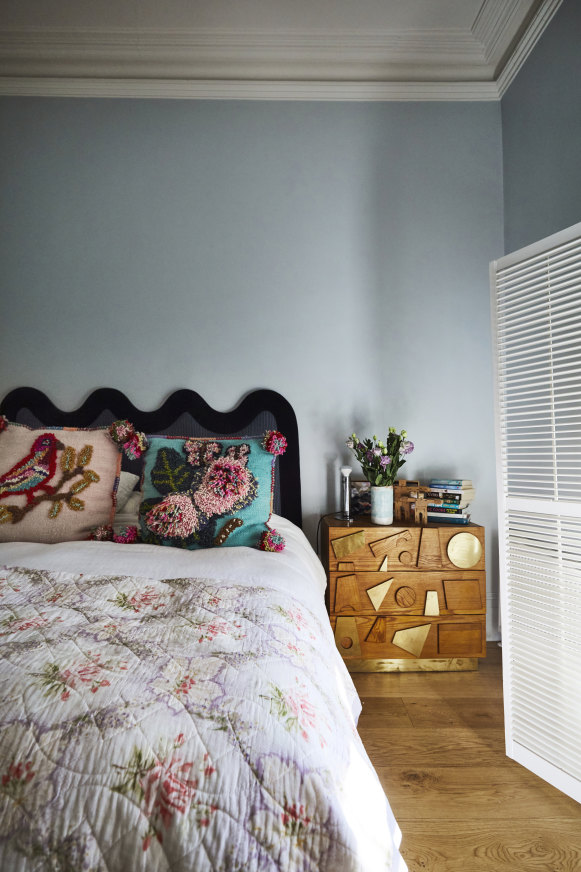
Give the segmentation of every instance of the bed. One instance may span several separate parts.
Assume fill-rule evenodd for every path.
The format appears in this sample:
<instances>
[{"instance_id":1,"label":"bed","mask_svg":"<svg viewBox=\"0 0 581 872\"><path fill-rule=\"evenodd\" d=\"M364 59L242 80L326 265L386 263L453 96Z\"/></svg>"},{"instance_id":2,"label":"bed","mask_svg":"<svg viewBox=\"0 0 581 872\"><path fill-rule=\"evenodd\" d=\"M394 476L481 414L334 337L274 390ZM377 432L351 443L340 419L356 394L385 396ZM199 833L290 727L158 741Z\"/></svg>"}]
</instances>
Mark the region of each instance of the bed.
<instances>
[{"instance_id":1,"label":"bed","mask_svg":"<svg viewBox=\"0 0 581 872\"><path fill-rule=\"evenodd\" d=\"M157 411L143 412L115 389L99 389L73 413L60 410L41 392L26 387L9 393L0 406L7 419L34 427L94 427L125 417L147 433L226 437L246 436L272 427L286 434L288 451L276 460L273 523L287 542L284 551L272 552L244 546L192 549L110 541L33 542L9 541L0 545L0 869L12 872L35 870L182 870L236 872L303 870L404 872L399 828L355 728L361 706L347 670L337 653L324 604L325 574L301 529L299 450L296 419L288 401L273 391L253 391L230 413L215 412L194 391L177 391Z\"/></svg>"}]
</instances>

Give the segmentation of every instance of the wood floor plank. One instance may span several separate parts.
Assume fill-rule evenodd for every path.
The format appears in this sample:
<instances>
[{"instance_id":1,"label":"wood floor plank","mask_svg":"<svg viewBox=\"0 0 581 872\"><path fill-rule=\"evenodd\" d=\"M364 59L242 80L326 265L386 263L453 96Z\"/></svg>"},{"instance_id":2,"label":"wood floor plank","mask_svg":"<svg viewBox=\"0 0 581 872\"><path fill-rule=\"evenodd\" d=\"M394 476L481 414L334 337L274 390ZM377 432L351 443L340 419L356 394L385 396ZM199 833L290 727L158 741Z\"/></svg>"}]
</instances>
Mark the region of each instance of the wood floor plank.
<instances>
[{"instance_id":1,"label":"wood floor plank","mask_svg":"<svg viewBox=\"0 0 581 872\"><path fill-rule=\"evenodd\" d=\"M578 817L581 826L581 807L573 800L508 758L504 765L483 767L472 766L454 767L447 766L419 767L412 764L408 767L378 766L376 770L401 828L405 833L405 821L421 818L428 820L477 820L482 821L505 820L522 821L534 817Z\"/></svg>"},{"instance_id":2,"label":"wood floor plank","mask_svg":"<svg viewBox=\"0 0 581 872\"><path fill-rule=\"evenodd\" d=\"M363 697L362 702L362 710L359 721L359 729L375 726L381 728L405 726L410 730L413 726L406 706L403 699L391 696L389 700L379 697Z\"/></svg>"},{"instance_id":3,"label":"wood floor plank","mask_svg":"<svg viewBox=\"0 0 581 872\"><path fill-rule=\"evenodd\" d=\"M556 820L532 819L527 822L495 822L494 827L472 822L464 822L459 827L457 822L407 822L402 852L410 872L515 872L578 872L581 868L581 842L578 819L562 819Z\"/></svg>"},{"instance_id":4,"label":"wood floor plank","mask_svg":"<svg viewBox=\"0 0 581 872\"><path fill-rule=\"evenodd\" d=\"M505 756L502 701L501 648L489 642L488 655L477 673L356 674L351 675L364 704L358 729L403 832L402 852L411 872L581 872L581 806Z\"/></svg>"},{"instance_id":5,"label":"wood floor plank","mask_svg":"<svg viewBox=\"0 0 581 872\"><path fill-rule=\"evenodd\" d=\"M453 767L503 765L506 759L504 730L500 728L475 730L467 728L438 728L428 727L410 730L404 727L392 727L387 735L384 727L362 725L359 729L360 736L375 766L404 766L413 762L413 766L449 766Z\"/></svg>"},{"instance_id":6,"label":"wood floor plank","mask_svg":"<svg viewBox=\"0 0 581 872\"><path fill-rule=\"evenodd\" d=\"M351 675L360 697L399 697L409 695L413 696L438 697L444 695L448 697L470 697L502 699L502 684L497 673L467 672L465 673L355 673Z\"/></svg>"},{"instance_id":7,"label":"wood floor plank","mask_svg":"<svg viewBox=\"0 0 581 872\"><path fill-rule=\"evenodd\" d=\"M502 699L463 698L457 697L437 698L421 698L405 697L404 703L412 723L416 727L449 727L453 726L479 728L504 728L504 712Z\"/></svg>"}]
</instances>

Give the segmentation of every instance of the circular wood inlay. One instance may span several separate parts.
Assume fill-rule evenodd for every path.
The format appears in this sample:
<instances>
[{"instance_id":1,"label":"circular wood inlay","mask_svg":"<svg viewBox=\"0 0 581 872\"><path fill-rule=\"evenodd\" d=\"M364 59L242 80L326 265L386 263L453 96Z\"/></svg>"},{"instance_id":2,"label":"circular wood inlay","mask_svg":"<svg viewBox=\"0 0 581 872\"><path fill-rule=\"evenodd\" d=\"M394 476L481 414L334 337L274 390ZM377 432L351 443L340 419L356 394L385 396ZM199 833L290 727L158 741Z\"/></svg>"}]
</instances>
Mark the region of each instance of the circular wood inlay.
<instances>
[{"instance_id":1,"label":"circular wood inlay","mask_svg":"<svg viewBox=\"0 0 581 872\"><path fill-rule=\"evenodd\" d=\"M414 605L416 598L416 593L411 587L403 586L398 589L395 594L395 599L398 605L403 608L408 608Z\"/></svg>"},{"instance_id":2,"label":"circular wood inlay","mask_svg":"<svg viewBox=\"0 0 581 872\"><path fill-rule=\"evenodd\" d=\"M460 533L453 536L449 541L447 548L447 554L449 559L456 567L464 569L470 569L478 563L482 555L482 546L480 541L474 534L468 533Z\"/></svg>"},{"instance_id":3,"label":"circular wood inlay","mask_svg":"<svg viewBox=\"0 0 581 872\"><path fill-rule=\"evenodd\" d=\"M341 640L341 646L346 649L349 649L353 644L353 640L349 637L343 637Z\"/></svg>"},{"instance_id":4,"label":"circular wood inlay","mask_svg":"<svg viewBox=\"0 0 581 872\"><path fill-rule=\"evenodd\" d=\"M403 564L408 565L412 562L412 555L409 551L404 551L399 554L399 562Z\"/></svg>"}]
</instances>

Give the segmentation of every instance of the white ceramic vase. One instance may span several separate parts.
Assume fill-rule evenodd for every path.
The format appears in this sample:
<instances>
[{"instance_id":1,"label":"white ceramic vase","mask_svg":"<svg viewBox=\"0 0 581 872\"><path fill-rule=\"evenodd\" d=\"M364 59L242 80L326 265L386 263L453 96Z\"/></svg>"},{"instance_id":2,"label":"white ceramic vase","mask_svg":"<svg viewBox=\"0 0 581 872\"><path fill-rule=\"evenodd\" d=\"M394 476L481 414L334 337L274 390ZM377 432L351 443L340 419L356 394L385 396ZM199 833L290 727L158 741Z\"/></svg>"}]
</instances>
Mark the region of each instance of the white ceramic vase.
<instances>
[{"instance_id":1,"label":"white ceramic vase","mask_svg":"<svg viewBox=\"0 0 581 872\"><path fill-rule=\"evenodd\" d=\"M371 486L371 519L372 523L380 525L391 525L393 522L393 486Z\"/></svg>"}]
</instances>

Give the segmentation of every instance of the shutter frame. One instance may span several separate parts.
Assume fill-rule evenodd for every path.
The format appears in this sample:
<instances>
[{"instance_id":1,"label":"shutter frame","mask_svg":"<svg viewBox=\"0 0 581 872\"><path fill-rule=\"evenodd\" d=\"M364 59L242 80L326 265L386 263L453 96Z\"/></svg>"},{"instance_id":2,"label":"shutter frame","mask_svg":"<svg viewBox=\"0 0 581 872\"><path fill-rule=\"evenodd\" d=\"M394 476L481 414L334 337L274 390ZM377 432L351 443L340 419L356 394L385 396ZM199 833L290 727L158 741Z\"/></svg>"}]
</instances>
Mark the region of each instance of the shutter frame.
<instances>
[{"instance_id":1,"label":"shutter frame","mask_svg":"<svg viewBox=\"0 0 581 872\"><path fill-rule=\"evenodd\" d=\"M581 803L581 756L578 740L581 731L581 455L581 223L490 264L495 404L501 608L506 746L507 754Z\"/></svg>"}]
</instances>

